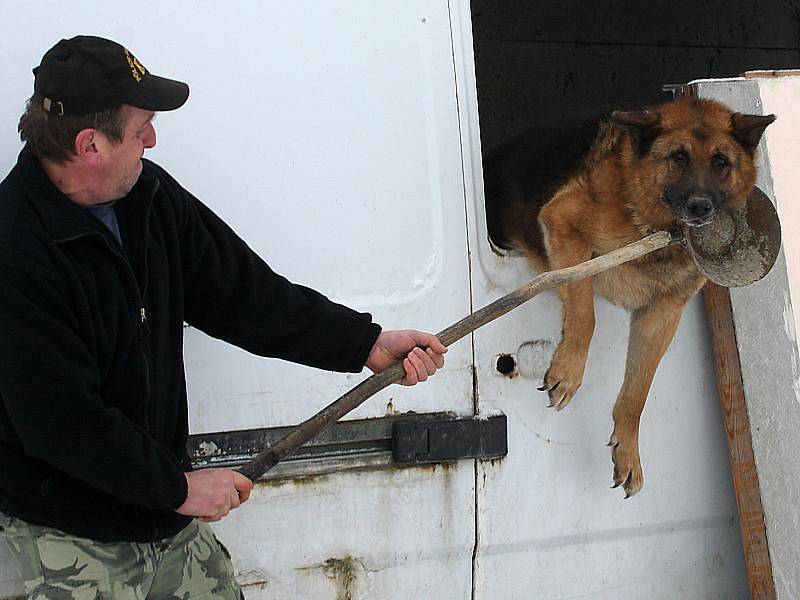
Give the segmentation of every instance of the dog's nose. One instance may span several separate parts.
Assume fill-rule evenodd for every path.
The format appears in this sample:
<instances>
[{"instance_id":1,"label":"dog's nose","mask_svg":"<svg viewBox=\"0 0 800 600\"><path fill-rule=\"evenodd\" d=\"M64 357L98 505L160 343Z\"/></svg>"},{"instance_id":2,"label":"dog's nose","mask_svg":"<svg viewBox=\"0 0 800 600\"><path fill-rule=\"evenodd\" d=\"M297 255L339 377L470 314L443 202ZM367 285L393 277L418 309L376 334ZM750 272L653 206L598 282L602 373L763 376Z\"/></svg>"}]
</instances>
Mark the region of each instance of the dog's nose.
<instances>
[{"instance_id":1,"label":"dog's nose","mask_svg":"<svg viewBox=\"0 0 800 600\"><path fill-rule=\"evenodd\" d=\"M703 194L701 195L694 195L689 198L686 207L690 218L697 219L704 219L709 217L714 212L713 204L710 196Z\"/></svg>"}]
</instances>

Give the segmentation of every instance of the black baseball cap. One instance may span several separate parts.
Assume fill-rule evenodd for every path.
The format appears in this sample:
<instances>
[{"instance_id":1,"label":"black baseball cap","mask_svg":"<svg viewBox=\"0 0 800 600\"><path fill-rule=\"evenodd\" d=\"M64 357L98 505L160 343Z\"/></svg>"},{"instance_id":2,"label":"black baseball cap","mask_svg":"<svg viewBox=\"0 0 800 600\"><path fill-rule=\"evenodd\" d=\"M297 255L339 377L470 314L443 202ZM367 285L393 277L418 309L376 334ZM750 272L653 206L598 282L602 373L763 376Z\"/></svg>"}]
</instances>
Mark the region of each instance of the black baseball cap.
<instances>
[{"instance_id":1,"label":"black baseball cap","mask_svg":"<svg viewBox=\"0 0 800 600\"><path fill-rule=\"evenodd\" d=\"M44 96L43 107L52 115L81 115L106 110L125 104L146 110L165 111L177 109L186 102L190 90L186 83L153 75L143 66L129 50L114 41L94 36L77 36L70 39L63 39L45 53L39 66L33 69L35 92Z\"/></svg>"}]
</instances>

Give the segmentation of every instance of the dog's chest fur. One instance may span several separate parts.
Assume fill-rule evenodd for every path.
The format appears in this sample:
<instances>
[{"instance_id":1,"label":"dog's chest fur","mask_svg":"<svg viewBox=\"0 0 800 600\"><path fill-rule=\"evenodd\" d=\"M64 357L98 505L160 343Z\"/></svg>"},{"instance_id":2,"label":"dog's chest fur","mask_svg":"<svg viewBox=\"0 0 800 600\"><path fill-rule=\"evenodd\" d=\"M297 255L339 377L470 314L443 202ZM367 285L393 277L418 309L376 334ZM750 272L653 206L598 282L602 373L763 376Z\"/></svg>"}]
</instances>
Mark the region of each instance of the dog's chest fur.
<instances>
[{"instance_id":1,"label":"dog's chest fur","mask_svg":"<svg viewBox=\"0 0 800 600\"><path fill-rule=\"evenodd\" d=\"M612 302L629 310L635 310L651 304L661 297L672 296L684 300L694 295L704 285L705 279L696 268L692 259L684 249L673 247L664 249L641 259L617 267L609 271L596 275L593 279L593 288L595 292Z\"/></svg>"}]
</instances>

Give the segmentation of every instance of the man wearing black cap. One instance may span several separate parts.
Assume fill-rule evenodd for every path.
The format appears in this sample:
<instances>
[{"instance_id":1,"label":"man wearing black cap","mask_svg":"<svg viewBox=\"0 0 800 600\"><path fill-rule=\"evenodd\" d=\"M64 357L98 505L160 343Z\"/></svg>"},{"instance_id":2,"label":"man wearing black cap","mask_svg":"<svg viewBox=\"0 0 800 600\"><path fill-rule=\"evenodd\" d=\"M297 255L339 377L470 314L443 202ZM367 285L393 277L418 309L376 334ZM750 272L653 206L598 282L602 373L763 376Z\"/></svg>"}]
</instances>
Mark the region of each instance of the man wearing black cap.
<instances>
[{"instance_id":1,"label":"man wearing black cap","mask_svg":"<svg viewBox=\"0 0 800 600\"><path fill-rule=\"evenodd\" d=\"M20 134L26 144L15 167L0 185L0 512L9 544L20 565L28 595L33 598L196 598L238 598L241 594L227 553L204 522L219 520L249 498L253 483L233 469L192 470L186 450L188 428L182 347L184 322L258 355L278 357L329 370L359 372L365 365L377 373L405 355L406 385L422 381L443 366L444 347L433 335L415 331L382 331L369 314L355 312L272 272L225 224L159 166L141 158L145 149L155 146L154 112L179 108L190 94L187 84L151 75L127 49L106 39L82 36L62 41L46 53L36 70L34 92L20 121Z\"/></svg>"}]
</instances>

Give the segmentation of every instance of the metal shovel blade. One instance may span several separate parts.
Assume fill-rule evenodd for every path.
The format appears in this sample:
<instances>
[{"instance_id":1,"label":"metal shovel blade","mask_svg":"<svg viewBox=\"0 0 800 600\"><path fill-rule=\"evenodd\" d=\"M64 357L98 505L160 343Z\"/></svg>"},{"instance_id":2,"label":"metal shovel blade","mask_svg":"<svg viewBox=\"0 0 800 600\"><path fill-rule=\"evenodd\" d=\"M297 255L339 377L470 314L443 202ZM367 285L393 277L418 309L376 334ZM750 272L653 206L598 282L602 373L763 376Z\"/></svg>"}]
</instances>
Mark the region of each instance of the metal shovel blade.
<instances>
[{"instance_id":1,"label":"metal shovel blade","mask_svg":"<svg viewBox=\"0 0 800 600\"><path fill-rule=\"evenodd\" d=\"M772 203L762 190L755 188L742 206L732 212L720 212L710 224L697 228L687 228L686 236L689 248L700 271L713 282L724 287L741 287L756 282L768 274L777 259L781 244L781 232L777 213Z\"/></svg>"}]
</instances>

